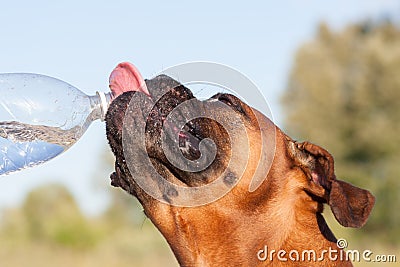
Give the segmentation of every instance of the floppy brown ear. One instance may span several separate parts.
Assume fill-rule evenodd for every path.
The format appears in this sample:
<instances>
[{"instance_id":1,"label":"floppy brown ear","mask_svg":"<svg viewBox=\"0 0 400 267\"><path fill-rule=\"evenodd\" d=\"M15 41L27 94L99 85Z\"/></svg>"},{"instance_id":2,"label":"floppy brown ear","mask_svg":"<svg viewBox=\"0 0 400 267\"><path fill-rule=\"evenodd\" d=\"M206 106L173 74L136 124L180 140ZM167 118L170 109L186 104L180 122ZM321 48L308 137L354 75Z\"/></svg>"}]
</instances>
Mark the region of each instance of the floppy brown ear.
<instances>
[{"instance_id":1,"label":"floppy brown ear","mask_svg":"<svg viewBox=\"0 0 400 267\"><path fill-rule=\"evenodd\" d=\"M350 184L336 179L334 171L334 161L332 155L324 149L318 146L308 142L298 143L288 138L289 144L288 148L289 154L294 160L295 164L301 168L311 181L305 190L310 193L321 198L329 204L335 217L340 224L346 227L362 227L366 222L375 202L374 196L368 191L354 186Z\"/></svg>"},{"instance_id":2,"label":"floppy brown ear","mask_svg":"<svg viewBox=\"0 0 400 267\"><path fill-rule=\"evenodd\" d=\"M350 184L343 181L335 180L331 184L331 189L329 197L329 204L334 215L338 222L342 225L346 227L353 227L358 228L363 226L366 222L373 207L375 202L375 198L369 191L356 187Z\"/></svg>"}]
</instances>

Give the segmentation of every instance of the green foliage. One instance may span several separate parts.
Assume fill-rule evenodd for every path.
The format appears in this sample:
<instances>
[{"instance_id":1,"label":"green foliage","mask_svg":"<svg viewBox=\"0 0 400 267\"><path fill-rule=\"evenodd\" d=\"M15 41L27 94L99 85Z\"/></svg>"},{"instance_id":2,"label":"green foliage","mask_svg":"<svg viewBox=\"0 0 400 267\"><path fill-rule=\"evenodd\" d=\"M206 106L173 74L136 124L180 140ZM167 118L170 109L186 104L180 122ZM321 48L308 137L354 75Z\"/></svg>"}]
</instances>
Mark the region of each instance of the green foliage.
<instances>
[{"instance_id":1,"label":"green foliage","mask_svg":"<svg viewBox=\"0 0 400 267\"><path fill-rule=\"evenodd\" d=\"M64 187L57 185L49 185L37 189L31 192L28 196L22 208L22 212L26 222L28 236L33 240L40 240L54 243L56 245L82 249L94 246L98 240L98 234L94 228L90 226L80 211L71 195Z\"/></svg>"},{"instance_id":2,"label":"green foliage","mask_svg":"<svg viewBox=\"0 0 400 267\"><path fill-rule=\"evenodd\" d=\"M326 24L321 24L314 40L305 44L298 50L283 101L286 111L286 128L292 136L319 144L328 149L335 156L337 176L362 187L370 188L376 197L377 201L368 225L364 230L371 236L393 243L398 243L400 235L400 216L397 211L400 203L400 122L400 29L388 22L377 24L367 22L347 27L339 33L332 32Z\"/></svg>"},{"instance_id":3,"label":"green foliage","mask_svg":"<svg viewBox=\"0 0 400 267\"><path fill-rule=\"evenodd\" d=\"M10 209L3 213L0 222L0 266L37 266L44 267L57 266L61 267L74 266L86 267L133 266L178 266L166 242L149 220L145 220L142 210L135 199L129 196L121 190L116 189L111 191L112 202L108 210L100 216L95 218L87 218L82 215L71 194L63 187L59 185L49 185L35 189L29 194L21 207ZM107 173L103 173L101 177L107 177Z\"/></svg>"}]
</instances>

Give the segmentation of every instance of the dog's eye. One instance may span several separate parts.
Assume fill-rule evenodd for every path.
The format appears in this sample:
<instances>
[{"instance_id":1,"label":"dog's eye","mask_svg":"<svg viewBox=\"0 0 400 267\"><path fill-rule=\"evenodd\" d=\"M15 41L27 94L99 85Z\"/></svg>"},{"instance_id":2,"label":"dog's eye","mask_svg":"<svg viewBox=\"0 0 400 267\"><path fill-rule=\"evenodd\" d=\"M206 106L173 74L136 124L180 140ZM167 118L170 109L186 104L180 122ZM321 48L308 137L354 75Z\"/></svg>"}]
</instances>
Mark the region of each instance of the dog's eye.
<instances>
[{"instance_id":1,"label":"dog's eye","mask_svg":"<svg viewBox=\"0 0 400 267\"><path fill-rule=\"evenodd\" d=\"M218 100L228 105L229 106L233 106L233 104L229 99L225 98L221 98Z\"/></svg>"},{"instance_id":2,"label":"dog's eye","mask_svg":"<svg viewBox=\"0 0 400 267\"><path fill-rule=\"evenodd\" d=\"M222 94L218 96L218 100L226 104L231 107L237 111L241 113L245 113L242 106L241 101L240 99L232 95L228 94Z\"/></svg>"}]
</instances>

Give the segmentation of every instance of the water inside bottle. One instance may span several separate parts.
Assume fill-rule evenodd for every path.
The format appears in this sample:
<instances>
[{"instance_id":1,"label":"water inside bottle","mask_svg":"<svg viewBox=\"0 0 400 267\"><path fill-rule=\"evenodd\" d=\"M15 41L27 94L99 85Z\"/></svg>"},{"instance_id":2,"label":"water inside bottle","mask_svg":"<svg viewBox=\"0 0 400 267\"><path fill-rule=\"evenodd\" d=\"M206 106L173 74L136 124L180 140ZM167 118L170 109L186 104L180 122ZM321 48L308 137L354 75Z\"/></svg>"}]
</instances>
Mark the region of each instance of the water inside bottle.
<instances>
[{"instance_id":1,"label":"water inside bottle","mask_svg":"<svg viewBox=\"0 0 400 267\"><path fill-rule=\"evenodd\" d=\"M35 166L45 162L55 157L63 152L75 143L79 137L79 133L80 127L75 127L68 130L64 130L58 127L54 127L39 125L26 124L13 121L8 122L0 122L0 175L6 174L26 168Z\"/></svg>"}]
</instances>

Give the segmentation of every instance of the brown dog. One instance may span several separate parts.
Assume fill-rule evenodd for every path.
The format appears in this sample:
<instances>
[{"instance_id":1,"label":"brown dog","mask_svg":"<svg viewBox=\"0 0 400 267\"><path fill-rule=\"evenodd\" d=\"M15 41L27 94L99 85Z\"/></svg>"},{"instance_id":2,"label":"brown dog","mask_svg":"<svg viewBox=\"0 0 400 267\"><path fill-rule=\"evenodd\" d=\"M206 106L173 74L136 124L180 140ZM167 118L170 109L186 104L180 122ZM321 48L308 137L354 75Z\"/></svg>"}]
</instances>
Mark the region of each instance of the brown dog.
<instances>
[{"instance_id":1,"label":"brown dog","mask_svg":"<svg viewBox=\"0 0 400 267\"><path fill-rule=\"evenodd\" d=\"M124 93L112 102L107 115L107 135L112 150L116 157L115 172L111 175L112 185L119 187L138 198L146 214L165 237L181 266L352 266L351 262L340 256L341 251L336 244L336 239L328 227L322 215L323 203L328 203L340 225L352 227L360 227L365 224L374 203L374 198L369 192L336 179L334 172L334 162L332 156L322 148L307 142L299 143L288 137L266 117L230 94L217 94L207 102L220 102L229 106L229 110L221 108L207 109L216 119L196 118L179 130L178 152L191 161L195 160L212 147L206 145L201 149L200 141L205 138L213 139L216 150L212 163L206 168L198 172L182 171L169 162L161 145L162 128L168 114L181 103L190 100L196 101L190 90L168 77L163 75L146 81L147 88L154 99L160 89L168 91L152 108L151 98L142 98L145 103L130 103L140 109L140 105L151 105L151 111L146 118L145 139L145 154L159 174L167 181L188 188L210 184L222 175L223 184L232 189L222 197L210 203L193 207L175 206L174 202L181 192L162 184L147 173L140 173L151 183L156 183L163 201L150 197L136 182L128 165L138 166L144 162L132 162L126 155L140 149L134 129L141 126L137 121L145 115L126 111L135 92ZM271 148L276 150L265 179L257 189L250 193L249 187L258 168L263 167L265 155ZM235 124L222 127L218 120L232 116L232 111L240 118L247 136L240 135ZM229 162L233 155L239 161L244 157L249 157L243 174ZM232 154L236 146L247 146L248 153L236 155ZM260 143L264 135L267 141L274 137L274 147ZM128 130L123 133L123 126Z\"/></svg>"}]
</instances>

